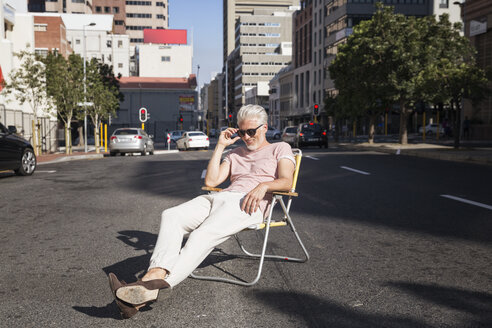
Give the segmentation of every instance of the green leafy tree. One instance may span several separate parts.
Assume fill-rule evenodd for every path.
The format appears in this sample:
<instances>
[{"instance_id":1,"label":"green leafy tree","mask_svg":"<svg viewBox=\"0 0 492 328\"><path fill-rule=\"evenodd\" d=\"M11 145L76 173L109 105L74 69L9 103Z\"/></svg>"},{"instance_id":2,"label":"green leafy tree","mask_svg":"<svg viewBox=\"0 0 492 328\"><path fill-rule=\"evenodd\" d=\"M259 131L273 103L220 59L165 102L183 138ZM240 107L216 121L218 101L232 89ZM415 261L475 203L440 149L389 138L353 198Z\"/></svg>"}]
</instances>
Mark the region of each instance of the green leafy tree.
<instances>
[{"instance_id":1,"label":"green leafy tree","mask_svg":"<svg viewBox=\"0 0 492 328\"><path fill-rule=\"evenodd\" d=\"M99 129L101 121L109 119L109 115L114 116L119 105L120 99L123 99L119 91L119 85L114 75L111 67L105 64L99 63L96 59L92 59L87 66L87 100L93 103L93 105L87 107L87 114L91 119L94 126L95 144L96 152L99 153Z\"/></svg>"},{"instance_id":2,"label":"green leafy tree","mask_svg":"<svg viewBox=\"0 0 492 328\"><path fill-rule=\"evenodd\" d=\"M28 102L33 114L34 127L32 139L36 156L40 154L41 143L40 142L41 137L37 127L38 115L39 111L49 112L53 109L53 105L50 99L47 95L45 66L42 62L38 60L33 52L26 51L22 51L15 54L19 59L21 63L20 67L14 70L9 75L8 83L5 83L5 88L1 91L6 95L12 95L21 105Z\"/></svg>"},{"instance_id":3,"label":"green leafy tree","mask_svg":"<svg viewBox=\"0 0 492 328\"><path fill-rule=\"evenodd\" d=\"M66 153L69 154L72 152L71 137L71 126L72 120L79 110L78 103L83 102L83 79L82 64L80 56L71 54L68 60L58 54L49 53L44 60L46 66L47 88L47 93L53 100L57 108L58 118L64 122Z\"/></svg>"},{"instance_id":4,"label":"green leafy tree","mask_svg":"<svg viewBox=\"0 0 492 328\"><path fill-rule=\"evenodd\" d=\"M422 99L433 104L442 103L450 104L450 107L455 109L454 122L454 147L459 149L460 135L461 102L464 97L476 102L483 99L487 90L487 78L484 71L476 66L475 57L475 51L468 39L460 34L461 23L452 24L449 20L448 15L443 15L439 21L432 19L427 19L427 36L425 34L426 54L429 58L426 66L419 76Z\"/></svg>"}]
</instances>

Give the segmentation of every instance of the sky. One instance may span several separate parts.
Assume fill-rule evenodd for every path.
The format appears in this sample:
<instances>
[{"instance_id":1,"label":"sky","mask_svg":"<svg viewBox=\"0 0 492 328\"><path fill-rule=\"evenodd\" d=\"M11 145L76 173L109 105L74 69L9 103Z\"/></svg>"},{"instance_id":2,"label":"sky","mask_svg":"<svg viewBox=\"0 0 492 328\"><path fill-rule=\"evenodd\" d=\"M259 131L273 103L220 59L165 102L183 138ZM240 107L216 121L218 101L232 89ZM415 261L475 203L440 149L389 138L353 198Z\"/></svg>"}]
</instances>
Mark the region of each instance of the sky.
<instances>
[{"instance_id":1,"label":"sky","mask_svg":"<svg viewBox=\"0 0 492 328\"><path fill-rule=\"evenodd\" d=\"M197 75L197 65L200 66L198 81L200 86L211 81L211 75L221 72L222 68L222 0L169 0L169 29L184 29L188 30L188 45L193 41L193 61L192 72Z\"/></svg>"}]
</instances>

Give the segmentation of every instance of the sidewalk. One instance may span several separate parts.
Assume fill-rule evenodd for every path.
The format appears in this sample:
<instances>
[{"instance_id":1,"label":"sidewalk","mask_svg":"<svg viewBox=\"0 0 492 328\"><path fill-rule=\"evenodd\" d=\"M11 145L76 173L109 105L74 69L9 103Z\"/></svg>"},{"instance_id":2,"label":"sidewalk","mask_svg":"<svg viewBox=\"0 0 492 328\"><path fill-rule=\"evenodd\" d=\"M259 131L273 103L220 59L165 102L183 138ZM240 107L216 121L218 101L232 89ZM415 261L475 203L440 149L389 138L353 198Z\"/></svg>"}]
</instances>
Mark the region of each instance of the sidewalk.
<instances>
[{"instance_id":1,"label":"sidewalk","mask_svg":"<svg viewBox=\"0 0 492 328\"><path fill-rule=\"evenodd\" d=\"M403 145L396 143L378 143L370 144L366 142L362 143L353 143L339 142L338 146L345 149L356 150L374 151L398 155L404 155L443 160L459 162L464 162L478 164L492 165L492 147L464 147L459 149L455 149L451 146L424 143Z\"/></svg>"},{"instance_id":2,"label":"sidewalk","mask_svg":"<svg viewBox=\"0 0 492 328\"><path fill-rule=\"evenodd\" d=\"M84 152L84 147L73 147L73 153L69 155L65 154L65 152L60 152L48 154L44 154L37 156L37 161L38 165L48 164L68 161L81 160L88 160L101 159L105 157L109 156L109 152L105 152L101 151L99 154L95 153L94 146L88 147L88 152ZM177 153L179 150L166 150L158 149L156 143L156 149L154 152L155 155ZM135 153L134 156L141 156Z\"/></svg>"}]
</instances>

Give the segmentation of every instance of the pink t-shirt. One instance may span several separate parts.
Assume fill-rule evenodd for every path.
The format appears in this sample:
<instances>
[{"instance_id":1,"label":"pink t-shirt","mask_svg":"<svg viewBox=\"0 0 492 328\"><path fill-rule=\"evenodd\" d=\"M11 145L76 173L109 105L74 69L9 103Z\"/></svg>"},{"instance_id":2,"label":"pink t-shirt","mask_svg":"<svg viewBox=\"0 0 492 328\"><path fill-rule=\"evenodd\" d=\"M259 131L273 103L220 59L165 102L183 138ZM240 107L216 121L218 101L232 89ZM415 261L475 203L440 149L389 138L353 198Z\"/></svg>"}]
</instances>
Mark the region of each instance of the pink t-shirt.
<instances>
[{"instance_id":1,"label":"pink t-shirt","mask_svg":"<svg viewBox=\"0 0 492 328\"><path fill-rule=\"evenodd\" d=\"M244 146L236 148L228 153L223 161L227 161L231 164L230 175L231 185L222 191L231 191L247 193L256 187L259 183L272 181L278 178L278 160L285 158L291 160L295 164L295 159L290 145L284 142L270 144L257 150L251 151ZM264 199L260 204L260 209L264 214L268 203L272 198L272 194L267 194Z\"/></svg>"}]
</instances>

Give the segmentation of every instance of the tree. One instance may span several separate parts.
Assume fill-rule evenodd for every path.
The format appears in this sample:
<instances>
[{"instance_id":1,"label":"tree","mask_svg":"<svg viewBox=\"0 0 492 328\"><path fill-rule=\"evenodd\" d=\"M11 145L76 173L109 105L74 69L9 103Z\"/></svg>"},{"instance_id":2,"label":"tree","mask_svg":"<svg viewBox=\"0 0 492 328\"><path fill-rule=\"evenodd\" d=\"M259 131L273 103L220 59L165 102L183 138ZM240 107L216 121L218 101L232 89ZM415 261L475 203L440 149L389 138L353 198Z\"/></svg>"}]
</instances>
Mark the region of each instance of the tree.
<instances>
[{"instance_id":1,"label":"tree","mask_svg":"<svg viewBox=\"0 0 492 328\"><path fill-rule=\"evenodd\" d=\"M93 103L93 105L87 107L87 114L91 119L94 126L95 144L96 152L99 153L99 128L101 121L109 118L109 115L115 115L120 99L123 99L119 91L119 84L114 76L111 66L99 63L96 59L92 59L87 66L87 100Z\"/></svg>"},{"instance_id":2,"label":"tree","mask_svg":"<svg viewBox=\"0 0 492 328\"><path fill-rule=\"evenodd\" d=\"M53 109L53 105L49 97L47 96L45 66L42 62L38 60L33 52L26 51L22 51L14 55L19 58L21 63L20 67L12 71L9 75L9 82L5 83L4 94L13 96L18 100L21 105L28 102L33 114L33 133L32 137L34 150L36 155L40 154L41 145L39 132L37 127L38 115L39 111L49 112Z\"/></svg>"},{"instance_id":3,"label":"tree","mask_svg":"<svg viewBox=\"0 0 492 328\"><path fill-rule=\"evenodd\" d=\"M72 153L71 136L71 123L73 118L77 113L78 108L78 103L83 101L83 82L82 63L79 55L70 55L68 60L58 54L49 53L44 60L46 66L47 92L57 106L58 118L64 122L66 154Z\"/></svg>"},{"instance_id":4,"label":"tree","mask_svg":"<svg viewBox=\"0 0 492 328\"><path fill-rule=\"evenodd\" d=\"M435 104L440 103L449 103L451 108L455 108L454 133L454 147L459 148L461 117L461 102L464 97L476 102L483 99L487 90L487 79L484 71L476 66L475 57L475 52L468 39L460 35L461 23L451 24L446 13L437 21L433 19L427 21L428 33L425 37L427 56L431 58L419 77L421 88L422 99Z\"/></svg>"}]
</instances>

